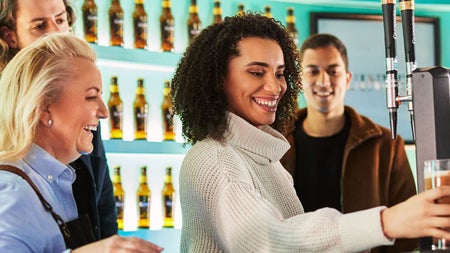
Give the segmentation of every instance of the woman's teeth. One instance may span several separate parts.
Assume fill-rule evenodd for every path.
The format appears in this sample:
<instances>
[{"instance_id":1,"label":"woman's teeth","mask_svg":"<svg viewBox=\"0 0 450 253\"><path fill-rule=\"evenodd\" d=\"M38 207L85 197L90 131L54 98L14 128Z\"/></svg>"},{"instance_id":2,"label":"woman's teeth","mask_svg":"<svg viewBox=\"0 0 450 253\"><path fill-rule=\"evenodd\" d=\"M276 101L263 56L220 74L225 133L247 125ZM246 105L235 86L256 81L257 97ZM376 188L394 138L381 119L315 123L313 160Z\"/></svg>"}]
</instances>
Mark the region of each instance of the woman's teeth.
<instances>
[{"instance_id":1,"label":"woman's teeth","mask_svg":"<svg viewBox=\"0 0 450 253\"><path fill-rule=\"evenodd\" d=\"M97 126L85 126L84 129L87 130L93 131L97 131Z\"/></svg>"}]
</instances>

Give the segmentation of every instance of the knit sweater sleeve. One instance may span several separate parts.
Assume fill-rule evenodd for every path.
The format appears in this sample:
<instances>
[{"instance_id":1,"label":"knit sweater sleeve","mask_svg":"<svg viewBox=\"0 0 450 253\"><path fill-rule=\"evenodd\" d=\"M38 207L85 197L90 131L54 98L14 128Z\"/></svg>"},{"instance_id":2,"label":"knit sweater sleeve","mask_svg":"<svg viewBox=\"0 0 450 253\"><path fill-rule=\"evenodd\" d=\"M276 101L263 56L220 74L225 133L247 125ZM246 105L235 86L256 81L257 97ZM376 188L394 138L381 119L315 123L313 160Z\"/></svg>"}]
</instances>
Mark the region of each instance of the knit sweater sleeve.
<instances>
[{"instance_id":1,"label":"knit sweater sleeve","mask_svg":"<svg viewBox=\"0 0 450 253\"><path fill-rule=\"evenodd\" d=\"M381 244L393 244L383 234L380 223L380 207L356 213L343 215L336 210L327 208L318 210L314 212L301 214L301 207L287 217L283 208L293 208L276 206L264 197L261 189L262 185L249 176L241 157L226 149L206 145L198 146L190 150L183 163L180 175L180 193L183 217L182 246L182 252L358 252ZM283 187L292 187L286 179L287 185L269 191L283 191ZM279 165L278 161L274 166Z\"/></svg>"}]
</instances>

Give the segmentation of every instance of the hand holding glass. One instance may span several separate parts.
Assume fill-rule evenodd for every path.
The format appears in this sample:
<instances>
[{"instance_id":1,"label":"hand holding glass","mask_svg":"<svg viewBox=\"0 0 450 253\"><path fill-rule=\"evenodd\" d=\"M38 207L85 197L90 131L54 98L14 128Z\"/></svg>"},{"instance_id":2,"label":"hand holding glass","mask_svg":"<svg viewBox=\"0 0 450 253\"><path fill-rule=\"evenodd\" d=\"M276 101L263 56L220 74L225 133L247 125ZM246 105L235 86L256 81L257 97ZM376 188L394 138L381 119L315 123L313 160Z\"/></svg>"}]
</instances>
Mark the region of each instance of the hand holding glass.
<instances>
[{"instance_id":1,"label":"hand holding glass","mask_svg":"<svg viewBox=\"0 0 450 253\"><path fill-rule=\"evenodd\" d=\"M424 172L425 186L425 190L436 188L445 185L450 185L450 159L440 159L436 160L426 160L424 163ZM432 247L433 250L438 249L450 249L450 241L442 238L433 238ZM437 203L450 203L450 197L444 197L437 200ZM450 227L445 230L450 231Z\"/></svg>"}]
</instances>

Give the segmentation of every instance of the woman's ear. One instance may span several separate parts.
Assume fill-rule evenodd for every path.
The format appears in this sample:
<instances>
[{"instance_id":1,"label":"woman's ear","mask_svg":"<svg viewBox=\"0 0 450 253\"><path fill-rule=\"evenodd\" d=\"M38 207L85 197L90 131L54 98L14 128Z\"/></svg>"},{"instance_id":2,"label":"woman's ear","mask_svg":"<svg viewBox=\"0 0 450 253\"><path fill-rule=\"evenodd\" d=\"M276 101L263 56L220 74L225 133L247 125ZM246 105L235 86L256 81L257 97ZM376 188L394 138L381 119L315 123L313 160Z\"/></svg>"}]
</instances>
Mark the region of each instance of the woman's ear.
<instances>
[{"instance_id":1,"label":"woman's ear","mask_svg":"<svg viewBox=\"0 0 450 253\"><path fill-rule=\"evenodd\" d=\"M18 48L17 38L16 33L5 26L1 26L0 29L0 38L6 42L9 46L11 48Z\"/></svg>"},{"instance_id":2,"label":"woman's ear","mask_svg":"<svg viewBox=\"0 0 450 253\"><path fill-rule=\"evenodd\" d=\"M50 112L47 110L43 110L43 112L42 110L39 118L42 125L50 127L53 123L53 121L52 121Z\"/></svg>"}]
</instances>

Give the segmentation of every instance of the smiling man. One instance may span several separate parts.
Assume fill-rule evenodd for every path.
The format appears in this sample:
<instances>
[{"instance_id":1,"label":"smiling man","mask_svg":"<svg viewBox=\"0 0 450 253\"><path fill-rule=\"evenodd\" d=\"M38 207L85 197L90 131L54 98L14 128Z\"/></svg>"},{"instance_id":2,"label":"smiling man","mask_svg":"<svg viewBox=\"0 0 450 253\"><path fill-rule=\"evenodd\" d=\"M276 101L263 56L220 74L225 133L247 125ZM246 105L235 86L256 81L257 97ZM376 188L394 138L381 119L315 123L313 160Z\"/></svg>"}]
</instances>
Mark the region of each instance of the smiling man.
<instances>
[{"instance_id":1,"label":"smiling man","mask_svg":"<svg viewBox=\"0 0 450 253\"><path fill-rule=\"evenodd\" d=\"M414 180L401 137L392 141L390 131L358 113L352 108L344 104L344 98L352 78L352 74L348 69L348 60L346 47L338 38L330 34L316 34L308 38L302 45L300 52L303 89L307 107L298 111L296 120L291 126L286 136L292 146L281 161L287 170L292 174L296 191L305 211L313 211L325 207L331 207L347 213L382 205L390 207L407 199L416 194ZM371 250L371 252L400 252L413 250L418 244L416 240L397 240L393 247L381 247Z\"/></svg>"}]
</instances>

